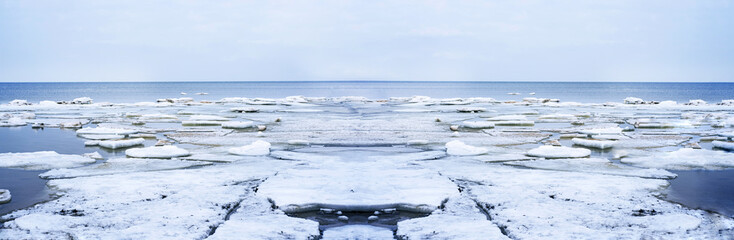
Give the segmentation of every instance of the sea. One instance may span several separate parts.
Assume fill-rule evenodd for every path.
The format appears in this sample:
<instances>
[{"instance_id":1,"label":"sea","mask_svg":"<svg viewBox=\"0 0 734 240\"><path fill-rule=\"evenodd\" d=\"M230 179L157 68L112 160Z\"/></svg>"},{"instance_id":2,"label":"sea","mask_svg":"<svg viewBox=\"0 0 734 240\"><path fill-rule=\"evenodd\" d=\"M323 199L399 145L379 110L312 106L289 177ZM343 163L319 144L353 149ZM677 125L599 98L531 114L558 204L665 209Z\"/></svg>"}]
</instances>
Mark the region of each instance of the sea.
<instances>
[{"instance_id":1,"label":"sea","mask_svg":"<svg viewBox=\"0 0 734 240\"><path fill-rule=\"evenodd\" d=\"M520 100L525 97L554 98L566 102L596 103L613 102L622 102L625 97L637 97L649 101L657 101L672 100L680 103L695 99L701 99L708 102L718 102L722 100L734 98L734 83L637 83L615 82L437 82L405 81L399 82L387 81L288 81L286 82L102 82L48 83L0 83L0 102L4 103L16 99L22 99L34 102L45 100L59 101L70 100L79 97L90 97L96 102L106 102L125 103L147 101L154 101L159 98L192 97L197 100L216 100L226 97L247 97L280 98L289 96L324 97L361 96L373 99L383 99L391 97L428 96L435 98L475 97L490 97L500 100ZM507 93L518 93L511 96Z\"/></svg>"}]
</instances>

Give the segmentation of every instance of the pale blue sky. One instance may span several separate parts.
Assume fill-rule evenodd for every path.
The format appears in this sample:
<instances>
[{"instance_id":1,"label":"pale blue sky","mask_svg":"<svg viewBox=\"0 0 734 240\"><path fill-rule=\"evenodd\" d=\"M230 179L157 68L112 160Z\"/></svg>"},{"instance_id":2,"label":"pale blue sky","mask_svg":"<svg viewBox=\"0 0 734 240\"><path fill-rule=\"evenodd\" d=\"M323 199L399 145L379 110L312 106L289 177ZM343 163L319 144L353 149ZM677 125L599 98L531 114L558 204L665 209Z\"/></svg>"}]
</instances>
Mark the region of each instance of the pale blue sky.
<instances>
[{"instance_id":1,"label":"pale blue sky","mask_svg":"<svg viewBox=\"0 0 734 240\"><path fill-rule=\"evenodd\" d=\"M734 1L681 0L671 1L605 0L580 1L514 0L484 1L144 1L95 0L48 1L0 0L0 82L40 81L197 81L214 80L397 80L586 81L734 81Z\"/></svg>"}]
</instances>

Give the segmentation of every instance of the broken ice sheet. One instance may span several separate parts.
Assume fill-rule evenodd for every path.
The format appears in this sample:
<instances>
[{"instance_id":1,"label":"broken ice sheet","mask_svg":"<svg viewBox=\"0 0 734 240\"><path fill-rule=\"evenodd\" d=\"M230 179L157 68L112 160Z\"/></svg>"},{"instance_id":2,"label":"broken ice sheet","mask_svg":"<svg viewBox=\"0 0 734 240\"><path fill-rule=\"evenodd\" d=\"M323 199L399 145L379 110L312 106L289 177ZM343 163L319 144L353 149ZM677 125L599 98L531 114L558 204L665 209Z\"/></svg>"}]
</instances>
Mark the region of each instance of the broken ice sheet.
<instances>
[{"instance_id":1,"label":"broken ice sheet","mask_svg":"<svg viewBox=\"0 0 734 240\"><path fill-rule=\"evenodd\" d=\"M660 168L678 170L703 169L715 170L717 169L734 168L734 153L730 153L722 151L718 151L701 149L682 148L675 151L669 152L660 152L654 153L650 156L642 157L635 157L623 158L621 162L637 166L643 167Z\"/></svg>"},{"instance_id":2,"label":"broken ice sheet","mask_svg":"<svg viewBox=\"0 0 734 240\"><path fill-rule=\"evenodd\" d=\"M660 169L649 169L632 167L613 163L608 160L599 158L584 158L582 159L556 159L542 160L524 161L508 162L503 164L509 165L540 169L563 171L584 172L606 174L613 175L668 179L674 178L676 174Z\"/></svg>"},{"instance_id":3,"label":"broken ice sheet","mask_svg":"<svg viewBox=\"0 0 734 240\"><path fill-rule=\"evenodd\" d=\"M11 153L0 153L0 167L13 168L18 168L28 170L43 170L57 168L62 168L75 167L96 162L96 160L86 156L66 154L59 154L53 151L41 151L39 152Z\"/></svg>"},{"instance_id":4,"label":"broken ice sheet","mask_svg":"<svg viewBox=\"0 0 734 240\"><path fill-rule=\"evenodd\" d=\"M112 158L103 163L76 168L70 168L54 169L38 175L42 178L52 179L63 178L68 178L86 176L104 175L120 173L168 170L207 165L212 163L191 161L171 160L149 159L123 158Z\"/></svg>"}]
</instances>

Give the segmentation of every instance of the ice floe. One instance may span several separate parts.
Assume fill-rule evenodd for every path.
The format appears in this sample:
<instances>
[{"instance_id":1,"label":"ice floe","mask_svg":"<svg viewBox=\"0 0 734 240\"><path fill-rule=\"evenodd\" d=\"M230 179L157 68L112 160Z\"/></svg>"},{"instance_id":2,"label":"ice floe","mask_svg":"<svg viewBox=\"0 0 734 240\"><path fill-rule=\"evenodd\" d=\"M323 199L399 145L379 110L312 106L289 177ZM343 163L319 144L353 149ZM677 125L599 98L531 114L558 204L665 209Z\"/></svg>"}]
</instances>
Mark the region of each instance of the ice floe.
<instances>
[{"instance_id":1,"label":"ice floe","mask_svg":"<svg viewBox=\"0 0 734 240\"><path fill-rule=\"evenodd\" d=\"M715 147L723 149L728 149L726 150L734 151L734 142L718 141L712 141L712 145Z\"/></svg>"},{"instance_id":2,"label":"ice floe","mask_svg":"<svg viewBox=\"0 0 734 240\"><path fill-rule=\"evenodd\" d=\"M700 169L717 169L730 168L734 167L734 153L729 153L721 151L716 151L700 149L682 148L675 151L670 152L654 153L653 155L645 157L638 157L622 158L621 162L637 166L646 167L672 169L677 170Z\"/></svg>"},{"instance_id":3,"label":"ice floe","mask_svg":"<svg viewBox=\"0 0 734 240\"><path fill-rule=\"evenodd\" d=\"M268 155L270 152L271 143L261 140L257 140L248 145L242 146L243 147L230 148L229 151L230 154L241 155Z\"/></svg>"},{"instance_id":4,"label":"ice floe","mask_svg":"<svg viewBox=\"0 0 734 240\"><path fill-rule=\"evenodd\" d=\"M251 121L232 121L230 122L226 122L221 124L222 128L239 129L252 128L257 126Z\"/></svg>"},{"instance_id":5,"label":"ice floe","mask_svg":"<svg viewBox=\"0 0 734 240\"><path fill-rule=\"evenodd\" d=\"M0 167L11 168L17 168L29 170L43 170L57 168L64 168L81 166L87 164L93 163L97 160L84 156L65 154L59 154L53 151L42 151L38 152L10 153L0 153Z\"/></svg>"},{"instance_id":6,"label":"ice floe","mask_svg":"<svg viewBox=\"0 0 734 240\"><path fill-rule=\"evenodd\" d=\"M491 122L485 121L466 121L462 122L462 127L468 128L479 129L490 128L494 128L495 124Z\"/></svg>"},{"instance_id":7,"label":"ice floe","mask_svg":"<svg viewBox=\"0 0 734 240\"><path fill-rule=\"evenodd\" d=\"M114 174L132 172L155 171L168 170L207 165L212 163L191 161L173 160L147 159L125 158L112 158L103 163L76 168L70 168L54 169L43 173L38 176L49 179L66 178Z\"/></svg>"},{"instance_id":8,"label":"ice floe","mask_svg":"<svg viewBox=\"0 0 734 240\"><path fill-rule=\"evenodd\" d=\"M180 148L176 146L168 145L170 146L159 146L140 148L136 148L128 149L124 152L128 157L141 158L167 158L182 157L190 155L190 153L188 150Z\"/></svg>"},{"instance_id":9,"label":"ice floe","mask_svg":"<svg viewBox=\"0 0 734 240\"><path fill-rule=\"evenodd\" d=\"M559 147L555 146L551 146L545 145L546 146L541 146L537 148L529 150L526 154L529 156L549 158L575 158L588 157L591 153L589 149L565 147L561 146Z\"/></svg>"},{"instance_id":10,"label":"ice floe","mask_svg":"<svg viewBox=\"0 0 734 240\"><path fill-rule=\"evenodd\" d=\"M79 129L76 131L77 135L94 135L92 134L101 135L126 135L136 133L138 132L138 130L130 129L113 128L101 127L96 127L94 128L85 128Z\"/></svg>"},{"instance_id":11,"label":"ice floe","mask_svg":"<svg viewBox=\"0 0 734 240\"><path fill-rule=\"evenodd\" d=\"M477 147L465 144L464 142L458 140L454 140L445 144L446 150L447 150L447 154L452 155L466 156L469 155L477 155L486 154L488 151L488 149L481 147Z\"/></svg>"},{"instance_id":12,"label":"ice floe","mask_svg":"<svg viewBox=\"0 0 734 240\"><path fill-rule=\"evenodd\" d=\"M592 148L604 149L613 148L616 143L616 141L601 140L591 139L573 138L572 140L573 144Z\"/></svg>"},{"instance_id":13,"label":"ice floe","mask_svg":"<svg viewBox=\"0 0 734 240\"><path fill-rule=\"evenodd\" d=\"M114 149L130 147L138 145L141 145L146 141L142 138L133 138L135 139L119 140L113 140L99 141L97 144L98 146L110 149Z\"/></svg>"},{"instance_id":14,"label":"ice floe","mask_svg":"<svg viewBox=\"0 0 734 240\"><path fill-rule=\"evenodd\" d=\"M559 159L537 160L527 161L505 162L506 165L520 166L539 169L563 171L567 171L584 172L637 177L670 179L676 177L676 174L660 169L650 169L631 167L613 163L606 159L596 158L575 158L573 159Z\"/></svg>"},{"instance_id":15,"label":"ice floe","mask_svg":"<svg viewBox=\"0 0 734 240\"><path fill-rule=\"evenodd\" d=\"M12 200L12 196L9 190L7 189L0 189L0 204L2 204L10 202Z\"/></svg>"}]
</instances>

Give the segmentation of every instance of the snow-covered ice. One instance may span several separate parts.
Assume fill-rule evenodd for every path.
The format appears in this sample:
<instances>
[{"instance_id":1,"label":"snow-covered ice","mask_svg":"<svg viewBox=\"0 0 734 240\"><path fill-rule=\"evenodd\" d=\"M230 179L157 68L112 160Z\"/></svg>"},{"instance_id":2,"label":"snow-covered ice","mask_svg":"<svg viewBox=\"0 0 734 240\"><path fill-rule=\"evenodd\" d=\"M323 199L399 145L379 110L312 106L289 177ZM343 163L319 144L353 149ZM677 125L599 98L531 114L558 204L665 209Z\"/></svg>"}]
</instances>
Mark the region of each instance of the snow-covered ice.
<instances>
[{"instance_id":1,"label":"snow-covered ice","mask_svg":"<svg viewBox=\"0 0 734 240\"><path fill-rule=\"evenodd\" d=\"M542 160L522 161L508 162L504 164L510 165L549 170L566 171L584 172L637 177L670 179L676 177L676 175L670 172L660 169L649 169L632 167L613 163L606 159L596 158L574 158L572 159L554 159Z\"/></svg>"},{"instance_id":2,"label":"snow-covered ice","mask_svg":"<svg viewBox=\"0 0 734 240\"><path fill-rule=\"evenodd\" d=\"M99 141L97 144L98 146L110 149L114 149L130 147L138 145L141 145L146 141L142 138L133 138L135 139L119 140L113 140Z\"/></svg>"},{"instance_id":3,"label":"snow-covered ice","mask_svg":"<svg viewBox=\"0 0 734 240\"><path fill-rule=\"evenodd\" d=\"M81 166L86 164L95 163L94 159L85 156L65 154L59 154L53 151L42 151L38 152L12 153L0 153L0 167L11 168L17 168L29 170L41 170L57 168L64 168Z\"/></svg>"},{"instance_id":4,"label":"snow-covered ice","mask_svg":"<svg viewBox=\"0 0 734 240\"><path fill-rule=\"evenodd\" d=\"M12 196L9 190L7 189L0 189L0 204L2 204L10 202L12 200Z\"/></svg>"},{"instance_id":5,"label":"snow-covered ice","mask_svg":"<svg viewBox=\"0 0 734 240\"><path fill-rule=\"evenodd\" d=\"M650 156L642 157L636 157L622 158L621 162L637 166L655 168L660 168L680 170L697 169L713 169L734 168L734 153L730 153L722 151L716 151L701 149L682 148L675 151L669 152L654 153Z\"/></svg>"},{"instance_id":6,"label":"snow-covered ice","mask_svg":"<svg viewBox=\"0 0 734 240\"><path fill-rule=\"evenodd\" d=\"M604 149L613 148L616 143L616 141L601 140L591 139L573 138L572 141L575 145L578 145L593 148Z\"/></svg>"},{"instance_id":7,"label":"snow-covered ice","mask_svg":"<svg viewBox=\"0 0 734 240\"><path fill-rule=\"evenodd\" d=\"M41 174L40 177L50 179L102 175L130 172L155 171L177 169L198 166L208 165L212 163L191 161L171 160L149 159L123 158L112 158L103 163L76 168L68 168L54 169Z\"/></svg>"},{"instance_id":8,"label":"snow-covered ice","mask_svg":"<svg viewBox=\"0 0 734 240\"><path fill-rule=\"evenodd\" d=\"M462 156L469 155L479 155L487 153L488 151L486 148L473 146L465 144L464 142L458 140L454 140L449 142L445 145L447 152L447 154L452 155L458 155Z\"/></svg>"},{"instance_id":9,"label":"snow-covered ice","mask_svg":"<svg viewBox=\"0 0 734 240\"><path fill-rule=\"evenodd\" d=\"M587 157L591 154L591 150L580 148L575 148L560 146L559 147L555 146L551 146L545 145L547 146L541 146L537 148L529 150L526 155L537 157L552 158L576 158Z\"/></svg>"},{"instance_id":10,"label":"snow-covered ice","mask_svg":"<svg viewBox=\"0 0 734 240\"><path fill-rule=\"evenodd\" d=\"M229 151L230 154L239 155L248 155L252 156L257 155L268 155L270 152L271 143L262 140L258 140L248 145L242 146L243 147L230 148Z\"/></svg>"},{"instance_id":11,"label":"snow-covered ice","mask_svg":"<svg viewBox=\"0 0 734 240\"><path fill-rule=\"evenodd\" d=\"M159 146L140 148L134 148L126 150L125 153L128 157L141 158L167 158L182 157L190 155L190 153L188 150L180 148L176 146L172 146Z\"/></svg>"}]
</instances>

